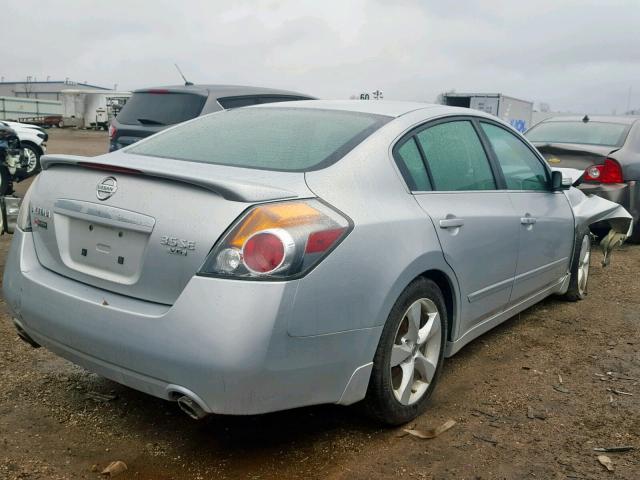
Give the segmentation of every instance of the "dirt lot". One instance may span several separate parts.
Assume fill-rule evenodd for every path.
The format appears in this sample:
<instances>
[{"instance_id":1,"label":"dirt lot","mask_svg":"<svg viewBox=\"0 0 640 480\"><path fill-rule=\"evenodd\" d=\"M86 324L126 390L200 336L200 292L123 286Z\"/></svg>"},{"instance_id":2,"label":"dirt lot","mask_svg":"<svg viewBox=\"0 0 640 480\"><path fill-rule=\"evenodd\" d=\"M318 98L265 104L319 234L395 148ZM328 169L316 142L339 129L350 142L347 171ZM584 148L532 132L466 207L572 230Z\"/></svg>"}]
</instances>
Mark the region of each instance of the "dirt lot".
<instances>
[{"instance_id":1,"label":"dirt lot","mask_svg":"<svg viewBox=\"0 0 640 480\"><path fill-rule=\"evenodd\" d=\"M172 404L129 389L85 371L41 349L35 350L18 339L5 312L0 323L0 479L98 479L100 470L113 460L123 460L129 468L120 479L193 479L232 478L255 479L310 478L353 479L386 478L449 479L594 479L607 478L638 480L640 474L640 246L627 246L614 254L612 265L602 270L599 253L593 257L590 293L587 300L570 305L552 297L473 342L448 362L428 412L411 425L424 431L453 418L458 424L432 441L400 436L402 429L383 430L363 417L357 408L325 406L254 417L213 417L201 422L191 421ZM105 133L52 130L50 152L96 154L107 150ZM594 447L635 446L627 453L609 453L615 472L608 472L598 462ZM0 258L4 261L10 238L0 238Z\"/></svg>"}]
</instances>

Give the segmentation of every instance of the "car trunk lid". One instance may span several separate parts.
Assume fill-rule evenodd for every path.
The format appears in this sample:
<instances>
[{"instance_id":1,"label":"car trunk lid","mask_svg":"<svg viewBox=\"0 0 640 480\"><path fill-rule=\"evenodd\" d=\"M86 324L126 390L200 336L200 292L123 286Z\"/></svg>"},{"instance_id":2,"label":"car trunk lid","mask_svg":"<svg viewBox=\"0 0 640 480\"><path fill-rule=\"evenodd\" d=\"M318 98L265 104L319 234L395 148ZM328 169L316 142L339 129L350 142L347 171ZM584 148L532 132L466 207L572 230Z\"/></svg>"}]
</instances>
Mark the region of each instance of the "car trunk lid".
<instances>
[{"instance_id":1,"label":"car trunk lid","mask_svg":"<svg viewBox=\"0 0 640 480\"><path fill-rule=\"evenodd\" d=\"M589 145L572 144L550 143L533 143L536 147L552 167L571 168L583 170L594 164L602 164L607 157L618 149L609 146Z\"/></svg>"},{"instance_id":2,"label":"car trunk lid","mask_svg":"<svg viewBox=\"0 0 640 480\"><path fill-rule=\"evenodd\" d=\"M303 173L269 172L221 166L189 163L186 170L184 161L112 153L108 158L108 164L100 163L101 157L43 157L43 171L31 196L30 208L35 248L40 262L43 266L59 274L108 291L163 304L172 304L202 264L215 242L244 210L254 203L289 198L314 196L305 185Z\"/></svg>"}]
</instances>

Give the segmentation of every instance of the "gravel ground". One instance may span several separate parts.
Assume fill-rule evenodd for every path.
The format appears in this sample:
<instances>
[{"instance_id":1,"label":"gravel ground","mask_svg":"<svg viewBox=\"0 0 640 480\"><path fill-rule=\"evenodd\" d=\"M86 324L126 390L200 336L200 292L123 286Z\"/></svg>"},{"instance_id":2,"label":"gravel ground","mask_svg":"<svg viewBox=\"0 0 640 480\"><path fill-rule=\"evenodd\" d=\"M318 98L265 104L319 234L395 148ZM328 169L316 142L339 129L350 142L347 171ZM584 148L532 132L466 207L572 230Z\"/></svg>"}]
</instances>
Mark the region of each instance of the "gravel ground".
<instances>
[{"instance_id":1,"label":"gravel ground","mask_svg":"<svg viewBox=\"0 0 640 480\"><path fill-rule=\"evenodd\" d=\"M75 366L42 349L35 350L17 339L6 311L0 320L0 479L98 479L104 466L117 459L129 466L117 479L245 479L320 478L343 479L395 478L440 479L639 479L640 471L640 246L625 246L614 254L612 264L603 270L599 253L593 256L589 298L579 303L566 303L551 297L476 340L448 361L428 412L409 425L424 432L453 418L457 423L452 429L429 441L402 435L402 429L384 429L369 422L356 407L323 406L252 417L212 417L198 423L186 417L172 404L131 390ZM51 130L51 153L97 154L106 151L105 133ZM598 461L594 447L632 446L636 449L623 453L606 453L613 463L614 472L608 472ZM3 264L10 238L1 237L0 260Z\"/></svg>"}]
</instances>

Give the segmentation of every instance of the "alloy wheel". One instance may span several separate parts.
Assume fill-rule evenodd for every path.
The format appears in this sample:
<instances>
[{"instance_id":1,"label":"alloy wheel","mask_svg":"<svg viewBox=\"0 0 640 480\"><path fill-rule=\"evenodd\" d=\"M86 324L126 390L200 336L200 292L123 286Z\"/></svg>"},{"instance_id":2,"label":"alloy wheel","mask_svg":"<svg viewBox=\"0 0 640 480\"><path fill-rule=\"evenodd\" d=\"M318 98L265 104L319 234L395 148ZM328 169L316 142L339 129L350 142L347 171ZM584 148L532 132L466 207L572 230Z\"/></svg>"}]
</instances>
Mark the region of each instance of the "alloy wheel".
<instances>
[{"instance_id":1,"label":"alloy wheel","mask_svg":"<svg viewBox=\"0 0 640 480\"><path fill-rule=\"evenodd\" d=\"M23 154L27 160L27 164L25 168L27 173L32 173L35 169L37 165L37 160L38 160L36 152L29 148L23 148Z\"/></svg>"},{"instance_id":2,"label":"alloy wheel","mask_svg":"<svg viewBox=\"0 0 640 480\"><path fill-rule=\"evenodd\" d=\"M441 346L442 329L439 311L434 302L426 298L422 298L412 303L404 314L396 332L392 349L390 363L392 390L397 401L404 405L410 405L415 403L423 397L434 378L438 363Z\"/></svg>"},{"instance_id":3,"label":"alloy wheel","mask_svg":"<svg viewBox=\"0 0 640 480\"><path fill-rule=\"evenodd\" d=\"M591 244L589 236L586 234L583 238L580 251L578 263L578 281L577 281L579 293L582 295L586 294L587 287L590 263Z\"/></svg>"}]
</instances>

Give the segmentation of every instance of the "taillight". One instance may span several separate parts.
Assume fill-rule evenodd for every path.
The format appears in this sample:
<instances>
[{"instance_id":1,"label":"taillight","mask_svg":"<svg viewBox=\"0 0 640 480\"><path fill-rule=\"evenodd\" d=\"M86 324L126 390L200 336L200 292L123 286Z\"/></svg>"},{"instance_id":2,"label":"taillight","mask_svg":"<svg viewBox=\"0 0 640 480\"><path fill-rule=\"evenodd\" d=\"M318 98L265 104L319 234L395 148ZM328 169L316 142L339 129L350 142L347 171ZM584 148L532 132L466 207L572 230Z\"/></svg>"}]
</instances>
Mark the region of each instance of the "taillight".
<instances>
[{"instance_id":1,"label":"taillight","mask_svg":"<svg viewBox=\"0 0 640 480\"><path fill-rule=\"evenodd\" d=\"M110 124L109 127L108 131L109 137L112 141L114 139L117 132L117 131L116 127L112 124Z\"/></svg>"},{"instance_id":2,"label":"taillight","mask_svg":"<svg viewBox=\"0 0 640 480\"><path fill-rule=\"evenodd\" d=\"M251 208L239 219L231 229L213 248L199 272L202 275L216 275L250 279L254 278L285 279L302 275L310 270L344 239L350 228L350 223L346 218L327 205L317 200L303 200L261 205Z\"/></svg>"},{"instance_id":3,"label":"taillight","mask_svg":"<svg viewBox=\"0 0 640 480\"><path fill-rule=\"evenodd\" d=\"M244 244L241 252L244 265L251 271L257 274L264 274L278 270L282 268L284 262L291 259L293 251L295 248L295 242L285 229L273 229L258 232L250 237Z\"/></svg>"},{"instance_id":4,"label":"taillight","mask_svg":"<svg viewBox=\"0 0 640 480\"><path fill-rule=\"evenodd\" d=\"M603 164L594 165L587 168L583 176L583 180L592 182L605 183L623 183L623 177L622 170L618 162L610 158L606 158Z\"/></svg>"}]
</instances>

